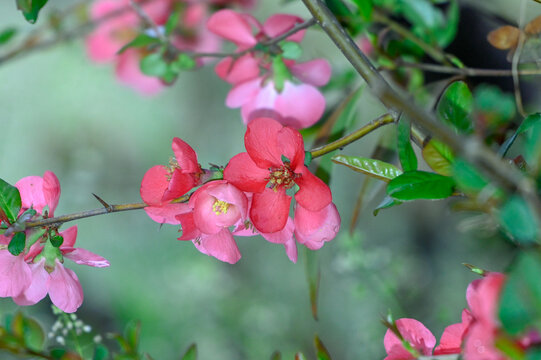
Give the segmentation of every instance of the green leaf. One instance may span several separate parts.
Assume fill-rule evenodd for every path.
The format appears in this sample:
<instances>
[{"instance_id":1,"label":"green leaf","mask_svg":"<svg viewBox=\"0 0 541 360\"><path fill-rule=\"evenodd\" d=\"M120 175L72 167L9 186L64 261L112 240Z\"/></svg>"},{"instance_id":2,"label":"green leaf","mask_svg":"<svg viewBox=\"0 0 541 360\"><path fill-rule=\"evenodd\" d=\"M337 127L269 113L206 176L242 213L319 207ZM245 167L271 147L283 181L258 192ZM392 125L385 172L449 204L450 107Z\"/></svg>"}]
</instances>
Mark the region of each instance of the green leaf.
<instances>
[{"instance_id":1,"label":"green leaf","mask_svg":"<svg viewBox=\"0 0 541 360\"><path fill-rule=\"evenodd\" d=\"M22 253L25 247L26 236L24 232L17 232L13 237L10 242L8 246L8 250L12 255L17 256Z\"/></svg>"},{"instance_id":2,"label":"green leaf","mask_svg":"<svg viewBox=\"0 0 541 360\"><path fill-rule=\"evenodd\" d=\"M16 0L17 5L18 9L22 12L24 17L29 23L34 24L38 17L40 11L47 2L49 0Z\"/></svg>"},{"instance_id":3,"label":"green leaf","mask_svg":"<svg viewBox=\"0 0 541 360\"><path fill-rule=\"evenodd\" d=\"M191 70L195 68L197 64L195 60L190 56L184 53L180 53L176 60L172 63L178 71L187 70Z\"/></svg>"},{"instance_id":4,"label":"green leaf","mask_svg":"<svg viewBox=\"0 0 541 360\"><path fill-rule=\"evenodd\" d=\"M286 41L279 44L282 50L282 54L281 54L284 59L291 59L295 60L300 58L302 54L302 49L298 43L289 41Z\"/></svg>"},{"instance_id":5,"label":"green leaf","mask_svg":"<svg viewBox=\"0 0 541 360\"><path fill-rule=\"evenodd\" d=\"M305 156L304 165L308 167L312 161L313 158L311 152L309 151L305 151Z\"/></svg>"},{"instance_id":6,"label":"green leaf","mask_svg":"<svg viewBox=\"0 0 541 360\"><path fill-rule=\"evenodd\" d=\"M425 161L434 171L442 175L448 176L452 176L452 164L454 161L454 155L451 149L445 144L434 139L432 139L423 147L422 154Z\"/></svg>"},{"instance_id":7,"label":"green leaf","mask_svg":"<svg viewBox=\"0 0 541 360\"><path fill-rule=\"evenodd\" d=\"M419 199L443 199L452 195L455 183L452 178L433 173L421 171L414 171L410 172L406 172L390 181L387 187L387 194L400 201L407 201Z\"/></svg>"},{"instance_id":8,"label":"green leaf","mask_svg":"<svg viewBox=\"0 0 541 360\"><path fill-rule=\"evenodd\" d=\"M274 84L275 88L278 93L281 93L285 85L285 81L291 79L291 74L280 56L275 56L272 61L273 76Z\"/></svg>"},{"instance_id":9,"label":"green leaf","mask_svg":"<svg viewBox=\"0 0 541 360\"><path fill-rule=\"evenodd\" d=\"M447 20L444 26L438 29L434 29L434 35L438 45L443 48L447 47L455 38L457 33L460 15L460 9L457 0L451 0L446 14Z\"/></svg>"},{"instance_id":10,"label":"green leaf","mask_svg":"<svg viewBox=\"0 0 541 360\"><path fill-rule=\"evenodd\" d=\"M514 118L516 111L515 100L512 94L502 92L499 87L492 85L482 84L474 89L474 108L479 117L481 117L486 124L485 126L492 127L507 123Z\"/></svg>"},{"instance_id":11,"label":"green leaf","mask_svg":"<svg viewBox=\"0 0 541 360\"><path fill-rule=\"evenodd\" d=\"M95 348L92 360L105 360L109 358L109 350L104 346L100 344L97 344Z\"/></svg>"},{"instance_id":12,"label":"green leaf","mask_svg":"<svg viewBox=\"0 0 541 360\"><path fill-rule=\"evenodd\" d=\"M373 216L377 216L380 210L385 209L402 204L402 201L400 201L396 200L391 197L392 196L386 195L382 201L380 203L373 211Z\"/></svg>"},{"instance_id":13,"label":"green leaf","mask_svg":"<svg viewBox=\"0 0 541 360\"><path fill-rule=\"evenodd\" d=\"M169 17L165 25L165 35L169 36L177 26L179 23L181 16L181 12L179 11L174 11Z\"/></svg>"},{"instance_id":14,"label":"green leaf","mask_svg":"<svg viewBox=\"0 0 541 360\"><path fill-rule=\"evenodd\" d=\"M403 14L406 19L412 23L412 25L432 30L440 27L444 22L443 16L440 10L435 7L429 0L399 0L399 11Z\"/></svg>"},{"instance_id":15,"label":"green leaf","mask_svg":"<svg viewBox=\"0 0 541 360\"><path fill-rule=\"evenodd\" d=\"M526 202L522 197L515 195L510 198L504 205L500 211L499 216L500 222L503 228L510 234L513 239L522 244L535 243L538 236L538 226L537 219Z\"/></svg>"},{"instance_id":16,"label":"green leaf","mask_svg":"<svg viewBox=\"0 0 541 360\"><path fill-rule=\"evenodd\" d=\"M192 343L182 357L181 360L196 360L197 358L197 345Z\"/></svg>"},{"instance_id":17,"label":"green leaf","mask_svg":"<svg viewBox=\"0 0 541 360\"><path fill-rule=\"evenodd\" d=\"M529 348L526 354L526 360L541 360L541 347L540 349L539 347Z\"/></svg>"},{"instance_id":18,"label":"green leaf","mask_svg":"<svg viewBox=\"0 0 541 360\"><path fill-rule=\"evenodd\" d=\"M317 252L309 250L308 248L305 248L305 268L306 278L308 283L309 289L309 295L311 307L312 315L315 320L318 320L318 296L320 281L320 269L319 262L317 256Z\"/></svg>"},{"instance_id":19,"label":"green leaf","mask_svg":"<svg viewBox=\"0 0 541 360\"><path fill-rule=\"evenodd\" d=\"M152 44L159 44L160 40L157 38L144 33L141 33L134 39L127 44L122 47L116 54L120 54L130 48L138 48L145 47Z\"/></svg>"},{"instance_id":20,"label":"green leaf","mask_svg":"<svg viewBox=\"0 0 541 360\"><path fill-rule=\"evenodd\" d=\"M141 59L140 64L140 69L142 73L149 76L160 77L164 76L168 70L168 65L162 57L161 53L152 53Z\"/></svg>"},{"instance_id":21,"label":"green leaf","mask_svg":"<svg viewBox=\"0 0 541 360\"><path fill-rule=\"evenodd\" d=\"M332 360L332 359L328 351L319 337L316 335L314 339L315 346L316 352L316 356L317 360Z\"/></svg>"},{"instance_id":22,"label":"green leaf","mask_svg":"<svg viewBox=\"0 0 541 360\"><path fill-rule=\"evenodd\" d=\"M475 168L466 162L461 159L457 159L453 165L453 175L459 189L465 193L471 195L475 195L482 191L489 183Z\"/></svg>"},{"instance_id":23,"label":"green leaf","mask_svg":"<svg viewBox=\"0 0 541 360\"><path fill-rule=\"evenodd\" d=\"M513 135L506 140L501 146L498 152L501 157L505 156L507 152L514 142L518 136L522 133L526 132L526 131L540 123L541 117L541 113L535 113L531 114L524 119Z\"/></svg>"},{"instance_id":24,"label":"green leaf","mask_svg":"<svg viewBox=\"0 0 541 360\"><path fill-rule=\"evenodd\" d=\"M271 355L270 360L282 360L282 356L280 352L278 351L276 351Z\"/></svg>"},{"instance_id":25,"label":"green leaf","mask_svg":"<svg viewBox=\"0 0 541 360\"><path fill-rule=\"evenodd\" d=\"M372 14L374 5L371 0L349 0L356 5L362 18L366 21L370 21L372 17Z\"/></svg>"},{"instance_id":26,"label":"green leaf","mask_svg":"<svg viewBox=\"0 0 541 360\"><path fill-rule=\"evenodd\" d=\"M524 153L527 163L536 171L540 168L541 162L541 141L538 140L541 139L541 122L535 121L539 114L534 114L531 121L529 121L529 128L524 131L527 131L526 136L524 147Z\"/></svg>"},{"instance_id":27,"label":"green leaf","mask_svg":"<svg viewBox=\"0 0 541 360\"><path fill-rule=\"evenodd\" d=\"M18 214L21 207L21 199L19 191L17 188L0 179L0 220L7 220L11 224L15 222Z\"/></svg>"},{"instance_id":28,"label":"green leaf","mask_svg":"<svg viewBox=\"0 0 541 360\"><path fill-rule=\"evenodd\" d=\"M417 169L417 160L416 155L411 144L410 134L411 130L410 122L402 120L398 122L398 128L397 136L398 142L398 152L400 161L402 168L405 172L409 171L413 171Z\"/></svg>"},{"instance_id":29,"label":"green leaf","mask_svg":"<svg viewBox=\"0 0 541 360\"><path fill-rule=\"evenodd\" d=\"M471 133L473 130L473 124L470 115L473 109L473 97L467 85L462 81L456 81L449 86L445 91L437 107L437 111L443 121L456 128L459 132L467 134Z\"/></svg>"},{"instance_id":30,"label":"green leaf","mask_svg":"<svg viewBox=\"0 0 541 360\"><path fill-rule=\"evenodd\" d=\"M27 347L32 350L37 351L42 351L44 347L45 341L45 334L42 328L37 321L30 318L23 318L23 333L24 341Z\"/></svg>"},{"instance_id":31,"label":"green leaf","mask_svg":"<svg viewBox=\"0 0 541 360\"><path fill-rule=\"evenodd\" d=\"M0 45L3 45L9 42L15 35L17 31L15 28L8 28L0 32Z\"/></svg>"},{"instance_id":32,"label":"green leaf","mask_svg":"<svg viewBox=\"0 0 541 360\"><path fill-rule=\"evenodd\" d=\"M389 181L402 174L402 171L394 165L378 160L352 156L340 155L336 155L332 157L332 162L339 164L344 165L354 170L383 181Z\"/></svg>"},{"instance_id":33,"label":"green leaf","mask_svg":"<svg viewBox=\"0 0 541 360\"><path fill-rule=\"evenodd\" d=\"M499 311L499 316L504 330L511 335L517 335L523 333L531 328L541 329L541 283L538 276L541 272L541 259L538 253L534 252L521 252L513 264L509 272L500 296Z\"/></svg>"},{"instance_id":34,"label":"green leaf","mask_svg":"<svg viewBox=\"0 0 541 360\"><path fill-rule=\"evenodd\" d=\"M139 343L139 339L140 335L141 325L140 321L130 321L126 326L124 332L124 336L126 340L133 352L137 352L138 347Z\"/></svg>"},{"instance_id":35,"label":"green leaf","mask_svg":"<svg viewBox=\"0 0 541 360\"><path fill-rule=\"evenodd\" d=\"M54 235L56 236L51 236L50 239L52 245L57 248L61 246L64 240L62 236L60 235Z\"/></svg>"}]
</instances>

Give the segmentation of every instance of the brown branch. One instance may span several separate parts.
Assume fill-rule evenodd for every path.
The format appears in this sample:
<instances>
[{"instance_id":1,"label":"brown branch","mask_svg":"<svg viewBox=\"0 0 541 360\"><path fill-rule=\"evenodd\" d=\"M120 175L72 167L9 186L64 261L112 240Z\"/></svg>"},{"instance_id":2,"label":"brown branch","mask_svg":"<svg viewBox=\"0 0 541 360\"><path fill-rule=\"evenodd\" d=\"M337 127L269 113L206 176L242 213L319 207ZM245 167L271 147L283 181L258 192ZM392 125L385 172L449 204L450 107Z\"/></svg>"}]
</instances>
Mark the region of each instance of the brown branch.
<instances>
[{"instance_id":1,"label":"brown branch","mask_svg":"<svg viewBox=\"0 0 541 360\"><path fill-rule=\"evenodd\" d=\"M492 69L470 68L466 67L462 68L455 68L434 64L408 62L399 60L394 63L398 67L414 68L429 72L458 75L469 77L512 77L515 72L511 69ZM541 75L541 69L517 69L516 74L520 76L537 76ZM395 70L391 68L381 68L381 70Z\"/></svg>"}]
</instances>

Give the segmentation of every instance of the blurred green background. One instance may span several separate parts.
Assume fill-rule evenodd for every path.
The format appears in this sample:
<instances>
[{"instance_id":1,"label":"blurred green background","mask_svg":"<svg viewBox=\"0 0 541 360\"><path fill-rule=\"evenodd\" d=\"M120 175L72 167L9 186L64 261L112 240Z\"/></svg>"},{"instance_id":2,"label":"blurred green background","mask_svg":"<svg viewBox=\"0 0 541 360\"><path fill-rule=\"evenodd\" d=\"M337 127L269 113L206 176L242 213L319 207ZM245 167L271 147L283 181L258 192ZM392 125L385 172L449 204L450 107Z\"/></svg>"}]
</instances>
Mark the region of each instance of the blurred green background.
<instances>
[{"instance_id":1,"label":"blurred green background","mask_svg":"<svg viewBox=\"0 0 541 360\"><path fill-rule=\"evenodd\" d=\"M78 315L98 333L121 330L130 319L142 320L142 349L157 359L177 359L192 342L198 343L200 359L268 359L273 351L279 350L287 360L298 350L313 358L313 337L317 332L335 359L379 359L384 356L383 339L385 328L379 320L391 310L395 317L413 317L425 323L439 339L445 326L460 321L467 284L477 277L460 264L466 262L491 270L504 270L514 252L498 235L479 231L486 219L450 211L448 202L417 202L387 210L374 217L371 211L383 197L382 188L364 208L354 235L347 234L352 210L363 175L335 167L331 187L344 227L338 237L318 251L321 266L321 285L319 297L319 321L312 320L302 252L297 265L288 261L282 246L271 244L258 237L237 239L243 258L234 266L200 254L191 244L177 241L178 227L157 225L141 211L114 214L78 221L78 245L108 258L111 268L98 269L68 264L79 276L86 296ZM178 135L197 150L200 162L225 165L228 159L243 150L244 128L237 109L227 109L223 103L230 86L216 77L211 66L181 76L177 83L156 97L144 98L115 80L112 67L93 64L87 59L83 42L78 40L0 65L0 178L12 183L25 176L43 174L47 169L56 172L63 188L57 215L100 207L91 194L95 193L110 203L140 202L139 185L145 171L155 164L166 164L171 154L171 139ZM337 73L348 65L320 31L311 30L304 47L306 59L327 56ZM15 26L27 33L31 28L16 10L13 0L0 2L0 27ZM366 90L359 101L359 123L367 123L384 111ZM343 150L343 154L369 156L380 134L374 134ZM492 11L515 20L519 2L491 0ZM37 315L46 328L54 322L47 299L23 312ZM275 10L275 1L261 1L255 16L263 20ZM281 5L278 10L308 16L299 1ZM9 299L0 299L1 316L19 308ZM47 6L62 8L74 2L54 0Z\"/></svg>"}]
</instances>

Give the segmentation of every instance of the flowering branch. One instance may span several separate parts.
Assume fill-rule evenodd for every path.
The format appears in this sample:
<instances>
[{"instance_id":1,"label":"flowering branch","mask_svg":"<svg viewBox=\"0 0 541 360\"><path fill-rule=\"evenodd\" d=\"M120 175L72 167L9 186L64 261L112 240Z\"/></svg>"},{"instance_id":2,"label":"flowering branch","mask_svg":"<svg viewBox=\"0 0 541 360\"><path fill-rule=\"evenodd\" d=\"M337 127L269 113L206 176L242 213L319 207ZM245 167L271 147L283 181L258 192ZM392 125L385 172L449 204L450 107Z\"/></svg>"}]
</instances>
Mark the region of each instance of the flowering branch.
<instances>
[{"instance_id":1,"label":"flowering branch","mask_svg":"<svg viewBox=\"0 0 541 360\"><path fill-rule=\"evenodd\" d=\"M303 0L304 4L330 38L371 88L373 92L388 109L395 112L402 111L411 118L413 122L424 128L446 144L459 156L476 165L500 186L509 192L519 191L525 200L529 201L541 220L541 203L537 195L532 179L527 177L516 168L504 161L496 154L489 149L478 139L472 136L464 137L458 135L448 127L439 121L434 114L420 108L404 95L400 93L384 79L343 28L332 13L321 0Z\"/></svg>"}]
</instances>

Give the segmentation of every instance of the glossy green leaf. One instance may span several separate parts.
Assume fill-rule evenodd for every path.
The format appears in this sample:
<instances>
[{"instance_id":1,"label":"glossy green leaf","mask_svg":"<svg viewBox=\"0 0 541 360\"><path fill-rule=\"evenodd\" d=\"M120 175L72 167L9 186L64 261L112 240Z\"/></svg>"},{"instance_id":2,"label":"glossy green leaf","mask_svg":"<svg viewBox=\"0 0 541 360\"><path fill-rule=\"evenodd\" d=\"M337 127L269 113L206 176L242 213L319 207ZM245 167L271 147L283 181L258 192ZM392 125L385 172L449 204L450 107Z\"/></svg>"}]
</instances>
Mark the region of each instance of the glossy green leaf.
<instances>
[{"instance_id":1,"label":"glossy green leaf","mask_svg":"<svg viewBox=\"0 0 541 360\"><path fill-rule=\"evenodd\" d=\"M282 50L282 57L285 59L291 59L295 60L300 58L302 54L302 49L298 43L289 41L286 41L279 44Z\"/></svg>"},{"instance_id":2,"label":"glossy green leaf","mask_svg":"<svg viewBox=\"0 0 541 360\"><path fill-rule=\"evenodd\" d=\"M56 236L51 236L50 239L52 245L57 248L61 246L64 240L62 236L60 235L54 235Z\"/></svg>"},{"instance_id":3,"label":"glossy green leaf","mask_svg":"<svg viewBox=\"0 0 541 360\"><path fill-rule=\"evenodd\" d=\"M16 0L17 6L19 10L23 13L23 15L28 22L32 24L36 22L39 14L40 10L44 7L48 0Z\"/></svg>"},{"instance_id":4,"label":"glossy green leaf","mask_svg":"<svg viewBox=\"0 0 541 360\"><path fill-rule=\"evenodd\" d=\"M92 360L105 360L109 358L109 350L104 346L100 344L97 344L95 348Z\"/></svg>"},{"instance_id":5,"label":"glossy green leaf","mask_svg":"<svg viewBox=\"0 0 541 360\"><path fill-rule=\"evenodd\" d=\"M523 244L536 242L538 235L538 225L536 217L526 202L522 197L515 195L510 198L503 206L500 211L499 216L500 222L502 226L510 235L516 241Z\"/></svg>"},{"instance_id":6,"label":"glossy green leaf","mask_svg":"<svg viewBox=\"0 0 541 360\"><path fill-rule=\"evenodd\" d=\"M9 243L8 248L8 250L12 255L17 256L22 253L25 247L26 236L24 232L19 232L14 235Z\"/></svg>"},{"instance_id":7,"label":"glossy green leaf","mask_svg":"<svg viewBox=\"0 0 541 360\"><path fill-rule=\"evenodd\" d=\"M8 28L1 31L0 32L0 45L3 45L9 42L15 35L17 31L15 28Z\"/></svg>"},{"instance_id":8,"label":"glossy green leaf","mask_svg":"<svg viewBox=\"0 0 541 360\"><path fill-rule=\"evenodd\" d=\"M387 187L387 194L396 199L402 201L407 201L419 199L443 199L452 195L455 183L452 178L437 174L421 171L413 171L411 172L406 172L390 181Z\"/></svg>"},{"instance_id":9,"label":"glossy green leaf","mask_svg":"<svg viewBox=\"0 0 541 360\"><path fill-rule=\"evenodd\" d=\"M445 91L437 107L437 111L443 121L449 124L462 133L468 134L473 131L473 123L470 116L473 109L473 96L465 82L461 81L456 81L449 86Z\"/></svg>"},{"instance_id":10,"label":"glossy green leaf","mask_svg":"<svg viewBox=\"0 0 541 360\"><path fill-rule=\"evenodd\" d=\"M405 172L409 171L413 171L417 169L417 160L416 155L411 144L411 126L409 121L402 120L398 124L397 138L398 140L398 153L400 162L404 171Z\"/></svg>"},{"instance_id":11,"label":"glossy green leaf","mask_svg":"<svg viewBox=\"0 0 541 360\"><path fill-rule=\"evenodd\" d=\"M541 330L541 283L539 280L539 274L541 274L541 258L537 252L521 252L508 273L507 279L501 292L499 306L499 316L504 330L511 335L517 335L522 333L531 328L535 328Z\"/></svg>"},{"instance_id":12,"label":"glossy green leaf","mask_svg":"<svg viewBox=\"0 0 541 360\"><path fill-rule=\"evenodd\" d=\"M451 149L446 145L434 139L432 139L423 147L422 154L425 161L434 171L442 175L448 176L452 176L452 164L454 160L454 155Z\"/></svg>"},{"instance_id":13,"label":"glossy green leaf","mask_svg":"<svg viewBox=\"0 0 541 360\"><path fill-rule=\"evenodd\" d=\"M182 357L181 360L196 360L197 358L197 345L192 343Z\"/></svg>"},{"instance_id":14,"label":"glossy green leaf","mask_svg":"<svg viewBox=\"0 0 541 360\"><path fill-rule=\"evenodd\" d=\"M127 44L122 47L116 54L120 54L126 51L127 49L132 48L140 48L148 46L152 44L159 44L160 40L157 38L144 33L140 33L137 37Z\"/></svg>"},{"instance_id":15,"label":"glossy green leaf","mask_svg":"<svg viewBox=\"0 0 541 360\"><path fill-rule=\"evenodd\" d=\"M23 319L23 331L24 335L23 336L25 344L29 349L36 351L42 351L44 347L45 341L45 334L42 328L38 322L30 318L27 317Z\"/></svg>"},{"instance_id":16,"label":"glossy green leaf","mask_svg":"<svg viewBox=\"0 0 541 360\"><path fill-rule=\"evenodd\" d=\"M142 73L149 76L160 77L165 76L168 70L168 65L162 57L161 53L152 53L141 59L140 64L140 69Z\"/></svg>"},{"instance_id":17,"label":"glossy green leaf","mask_svg":"<svg viewBox=\"0 0 541 360\"><path fill-rule=\"evenodd\" d=\"M397 200L388 195L386 195L382 201L380 203L373 211L373 216L377 216L380 210L385 209L396 206L402 204L402 201Z\"/></svg>"},{"instance_id":18,"label":"glossy green leaf","mask_svg":"<svg viewBox=\"0 0 541 360\"><path fill-rule=\"evenodd\" d=\"M347 166L351 169L387 182L402 174L402 171L394 165L378 160L353 156L339 155L332 156L332 161L335 163Z\"/></svg>"},{"instance_id":19,"label":"glossy green leaf","mask_svg":"<svg viewBox=\"0 0 541 360\"><path fill-rule=\"evenodd\" d=\"M526 131L540 123L541 117L541 113L535 113L528 116L523 120L521 124L513 134L512 136L507 139L501 146L498 153L501 157L505 156L507 152L514 142L518 136L522 133L526 132Z\"/></svg>"},{"instance_id":20,"label":"glossy green leaf","mask_svg":"<svg viewBox=\"0 0 541 360\"><path fill-rule=\"evenodd\" d=\"M5 180L0 179L0 220L6 220L11 224L15 222L17 218L18 213L21 207L21 199L19 191L16 187L11 185L4 181Z\"/></svg>"},{"instance_id":21,"label":"glossy green leaf","mask_svg":"<svg viewBox=\"0 0 541 360\"><path fill-rule=\"evenodd\" d=\"M316 352L316 356L317 360L332 360L332 359L328 351L319 337L316 335L314 339L315 346Z\"/></svg>"}]
</instances>

